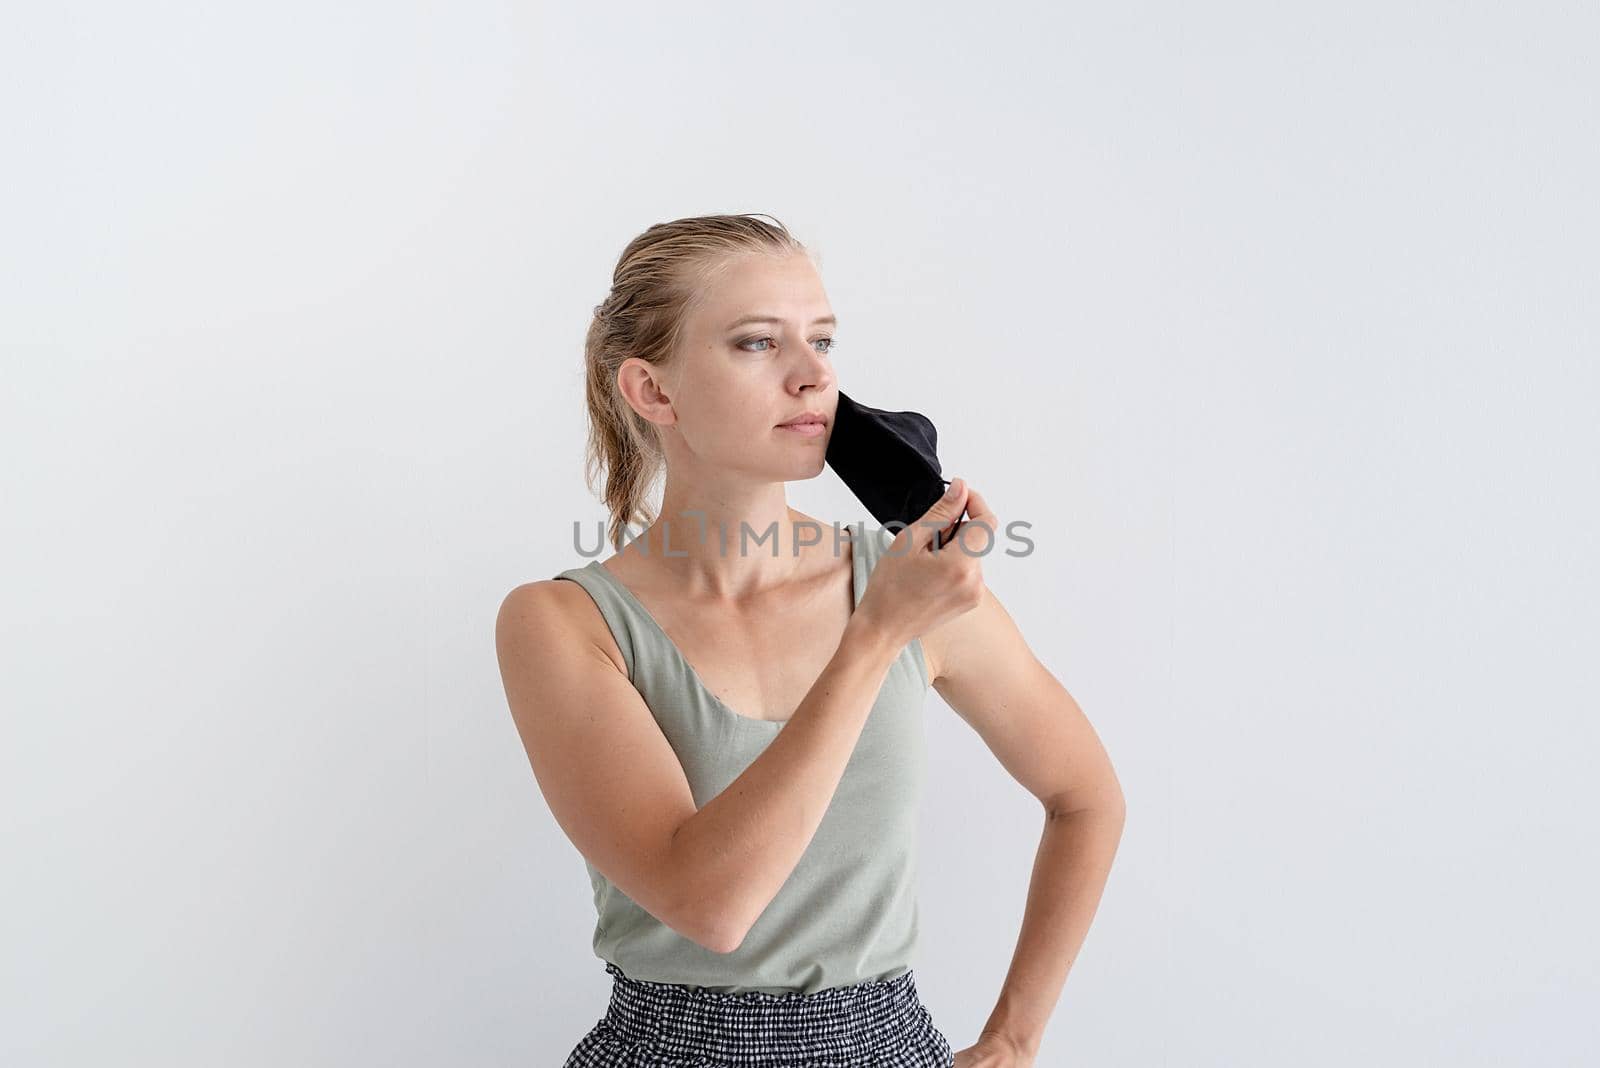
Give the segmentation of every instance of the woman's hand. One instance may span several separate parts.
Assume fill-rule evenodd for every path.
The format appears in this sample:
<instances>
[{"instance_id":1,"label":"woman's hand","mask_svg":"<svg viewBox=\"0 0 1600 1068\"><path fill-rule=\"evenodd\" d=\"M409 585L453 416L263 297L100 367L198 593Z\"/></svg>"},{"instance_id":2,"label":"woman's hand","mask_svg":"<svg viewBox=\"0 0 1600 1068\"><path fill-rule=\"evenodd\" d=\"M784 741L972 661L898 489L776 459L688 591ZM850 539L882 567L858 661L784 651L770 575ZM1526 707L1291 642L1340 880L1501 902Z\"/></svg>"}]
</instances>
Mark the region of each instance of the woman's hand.
<instances>
[{"instance_id":1,"label":"woman's hand","mask_svg":"<svg viewBox=\"0 0 1600 1068\"><path fill-rule=\"evenodd\" d=\"M1032 1068L1035 1062L1034 1056L1025 1052L1013 1042L997 1032L982 1032L974 1045L956 1052L953 1063L954 1068Z\"/></svg>"},{"instance_id":2,"label":"woman's hand","mask_svg":"<svg viewBox=\"0 0 1600 1068\"><path fill-rule=\"evenodd\" d=\"M933 546L935 535L947 532L966 511L967 518L961 525L987 525L990 545L999 526L997 518L977 491L958 478L951 482L947 495L935 503L917 522L900 530L876 563L866 591L856 611L863 620L870 620L899 646L978 606L983 599L982 555L969 551L960 536L938 549ZM984 539L972 538L971 544L982 547Z\"/></svg>"}]
</instances>

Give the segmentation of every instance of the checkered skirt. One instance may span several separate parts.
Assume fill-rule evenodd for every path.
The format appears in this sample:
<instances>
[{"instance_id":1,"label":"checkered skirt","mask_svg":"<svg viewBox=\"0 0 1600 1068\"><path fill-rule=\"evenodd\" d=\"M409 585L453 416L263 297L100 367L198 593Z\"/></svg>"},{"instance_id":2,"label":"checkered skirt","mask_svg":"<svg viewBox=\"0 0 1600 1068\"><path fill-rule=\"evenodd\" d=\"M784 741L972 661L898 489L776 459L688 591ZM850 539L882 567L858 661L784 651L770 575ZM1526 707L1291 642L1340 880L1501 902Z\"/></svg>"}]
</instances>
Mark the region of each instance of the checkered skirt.
<instances>
[{"instance_id":1,"label":"checkered skirt","mask_svg":"<svg viewBox=\"0 0 1600 1068\"><path fill-rule=\"evenodd\" d=\"M911 970L893 978L825 989L814 993L718 992L695 987L630 979L613 963L605 962L614 983L607 1012L571 1052L563 1068L952 1068L953 1050L920 1001Z\"/></svg>"}]
</instances>

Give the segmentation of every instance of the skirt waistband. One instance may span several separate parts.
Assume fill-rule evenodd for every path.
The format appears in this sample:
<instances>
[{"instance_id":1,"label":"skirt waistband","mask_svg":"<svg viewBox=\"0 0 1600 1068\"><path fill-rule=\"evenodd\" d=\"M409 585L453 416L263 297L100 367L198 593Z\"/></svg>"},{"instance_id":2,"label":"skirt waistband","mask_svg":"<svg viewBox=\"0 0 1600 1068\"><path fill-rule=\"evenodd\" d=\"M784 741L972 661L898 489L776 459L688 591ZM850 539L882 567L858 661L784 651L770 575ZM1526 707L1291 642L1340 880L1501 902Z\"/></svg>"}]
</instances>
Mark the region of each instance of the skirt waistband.
<instances>
[{"instance_id":1,"label":"skirt waistband","mask_svg":"<svg viewBox=\"0 0 1600 1068\"><path fill-rule=\"evenodd\" d=\"M701 1056L726 1065L772 1065L792 1060L872 1064L885 1055L903 1048L944 1044L922 1004L910 969L892 978L825 989L812 993L731 992L631 979L609 960L605 968L614 980L605 1022L616 1039L643 1044L661 1055Z\"/></svg>"}]
</instances>

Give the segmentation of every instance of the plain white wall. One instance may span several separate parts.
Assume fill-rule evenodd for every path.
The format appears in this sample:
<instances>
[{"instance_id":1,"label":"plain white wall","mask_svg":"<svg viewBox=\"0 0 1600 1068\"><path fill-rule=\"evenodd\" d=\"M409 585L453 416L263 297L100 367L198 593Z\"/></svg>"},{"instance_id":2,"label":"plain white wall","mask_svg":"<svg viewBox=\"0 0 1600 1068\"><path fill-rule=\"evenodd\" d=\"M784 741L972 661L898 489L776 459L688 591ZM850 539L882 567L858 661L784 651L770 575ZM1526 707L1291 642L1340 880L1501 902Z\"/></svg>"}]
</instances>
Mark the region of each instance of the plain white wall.
<instances>
[{"instance_id":1,"label":"plain white wall","mask_svg":"<svg viewBox=\"0 0 1600 1068\"><path fill-rule=\"evenodd\" d=\"M1596 939L1596 456L1600 20L1590 5L873 5L226 5L104 5L19 11L8 20L3 264L4 734L0 750L0 1061L12 1065L555 1065L603 1011L610 982L588 948L594 915L580 858L548 815L506 710L491 639L496 606L510 587L575 565L570 524L604 516L582 483L581 335L624 243L654 221L712 212L772 212L818 251L841 327L835 365L853 397L933 417L947 474L969 477L1004 518L1031 521L1037 552L986 564L989 583L1103 734L1130 802L1127 830L1098 917L1050 1027L1040 1065L1572 1065L1595 1058ZM1010 959L1040 825L1038 807L933 695L918 987L957 1049L976 1038ZM797 508L848 521L865 515L832 474L790 488Z\"/></svg>"}]
</instances>

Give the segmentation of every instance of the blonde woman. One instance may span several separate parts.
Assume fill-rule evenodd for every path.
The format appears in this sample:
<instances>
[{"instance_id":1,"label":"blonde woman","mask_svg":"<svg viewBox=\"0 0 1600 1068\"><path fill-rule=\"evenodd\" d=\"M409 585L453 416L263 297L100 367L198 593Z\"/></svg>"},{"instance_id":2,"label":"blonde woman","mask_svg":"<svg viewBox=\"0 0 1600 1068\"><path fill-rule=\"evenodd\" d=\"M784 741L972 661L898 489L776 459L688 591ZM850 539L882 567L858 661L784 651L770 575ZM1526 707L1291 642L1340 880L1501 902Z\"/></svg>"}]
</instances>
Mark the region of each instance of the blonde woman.
<instances>
[{"instance_id":1,"label":"blonde woman","mask_svg":"<svg viewBox=\"0 0 1600 1068\"><path fill-rule=\"evenodd\" d=\"M821 474L838 388L831 347L835 321L811 255L781 224L741 214L683 219L651 227L627 246L587 335L590 478L602 472L613 555L512 589L497 617L497 648L509 706L540 788L558 823L585 859L597 913L592 945L614 984L605 1013L569 1054L567 1068L661 1065L755 1068L814 1064L970 1068L1029 1065L1099 899L1121 833L1123 801L1108 759L1074 701L1037 661L981 579L982 554L932 544L957 519L999 530L984 498L957 478L921 522L900 530L822 523L787 506L784 484ZM956 1053L919 999L911 966L918 940L916 826L924 782L923 707L930 686L968 720L1045 810L1044 835L1013 967L976 1043ZM664 475L661 509L648 513L645 489ZM625 545L623 531L638 519L650 525Z\"/></svg>"}]
</instances>

